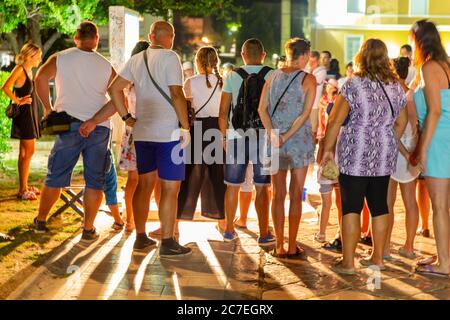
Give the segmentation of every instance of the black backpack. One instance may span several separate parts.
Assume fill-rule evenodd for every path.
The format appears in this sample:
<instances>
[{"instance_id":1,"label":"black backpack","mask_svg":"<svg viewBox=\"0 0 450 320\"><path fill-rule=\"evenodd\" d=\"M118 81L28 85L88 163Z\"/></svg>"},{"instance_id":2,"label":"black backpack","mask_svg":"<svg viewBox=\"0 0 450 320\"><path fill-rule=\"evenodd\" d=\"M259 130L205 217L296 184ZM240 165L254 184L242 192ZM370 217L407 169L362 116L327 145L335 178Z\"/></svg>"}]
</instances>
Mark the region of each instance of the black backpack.
<instances>
[{"instance_id":1,"label":"black backpack","mask_svg":"<svg viewBox=\"0 0 450 320\"><path fill-rule=\"evenodd\" d=\"M264 128L258 113L258 109L262 91L265 81L265 77L272 68L265 66L258 72L250 74L240 67L234 71L244 80L240 88L236 105L233 109L233 113L231 121L234 129L240 129L245 130L253 128L254 129Z\"/></svg>"}]
</instances>

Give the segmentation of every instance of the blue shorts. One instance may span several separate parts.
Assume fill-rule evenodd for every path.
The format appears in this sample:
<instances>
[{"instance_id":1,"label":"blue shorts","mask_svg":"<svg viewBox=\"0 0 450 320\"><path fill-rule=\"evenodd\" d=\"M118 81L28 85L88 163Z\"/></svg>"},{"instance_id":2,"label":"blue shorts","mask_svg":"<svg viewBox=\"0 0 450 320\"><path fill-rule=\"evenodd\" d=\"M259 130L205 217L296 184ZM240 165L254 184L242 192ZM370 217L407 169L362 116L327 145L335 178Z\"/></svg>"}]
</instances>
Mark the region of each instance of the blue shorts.
<instances>
[{"instance_id":1,"label":"blue shorts","mask_svg":"<svg viewBox=\"0 0 450 320\"><path fill-rule=\"evenodd\" d=\"M97 126L93 132L87 138L83 138L78 131L81 123L75 122L70 125L70 131L57 135L55 143L48 159L48 172L45 181L46 186L52 188L62 188L70 186L72 174L74 168L81 154L83 155L83 172L85 183L87 188L98 190L103 190L105 182L105 175L111 164L111 159L108 154L109 147L110 129L102 126Z\"/></svg>"},{"instance_id":2,"label":"blue shorts","mask_svg":"<svg viewBox=\"0 0 450 320\"><path fill-rule=\"evenodd\" d=\"M252 144L247 137L245 138L241 138L229 140L227 143L228 147L226 158L224 181L225 184L233 186L239 186L245 182L247 169L250 161L253 163L253 184L256 186L263 186L270 185L271 181L271 175L264 173L264 168L262 162L262 150L263 142L260 138Z\"/></svg>"},{"instance_id":3,"label":"blue shorts","mask_svg":"<svg viewBox=\"0 0 450 320\"><path fill-rule=\"evenodd\" d=\"M118 181L117 183L117 174L113 159L113 155L110 149L108 153L109 155L111 164L109 169L106 174L105 180L104 193L105 197L106 205L117 205L118 203L117 192Z\"/></svg>"},{"instance_id":4,"label":"blue shorts","mask_svg":"<svg viewBox=\"0 0 450 320\"><path fill-rule=\"evenodd\" d=\"M185 173L184 154L180 147L180 142L176 141L163 143L156 142L134 141L136 153L136 161L138 173L140 175L146 174L157 170L160 179L172 181L183 181L185 178Z\"/></svg>"}]
</instances>

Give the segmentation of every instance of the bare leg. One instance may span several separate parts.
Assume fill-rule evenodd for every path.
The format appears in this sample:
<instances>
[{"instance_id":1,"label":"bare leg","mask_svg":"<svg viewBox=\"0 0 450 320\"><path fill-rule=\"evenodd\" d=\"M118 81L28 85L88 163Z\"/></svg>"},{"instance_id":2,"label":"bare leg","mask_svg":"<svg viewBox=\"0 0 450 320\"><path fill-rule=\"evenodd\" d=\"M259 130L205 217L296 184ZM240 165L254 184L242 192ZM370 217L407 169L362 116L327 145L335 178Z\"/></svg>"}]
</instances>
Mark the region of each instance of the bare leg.
<instances>
[{"instance_id":1,"label":"bare leg","mask_svg":"<svg viewBox=\"0 0 450 320\"><path fill-rule=\"evenodd\" d=\"M159 208L161 196L162 191L161 188L161 181L159 177L157 175L156 178L154 189L154 198L156 203L158 207Z\"/></svg>"},{"instance_id":2,"label":"bare leg","mask_svg":"<svg viewBox=\"0 0 450 320\"><path fill-rule=\"evenodd\" d=\"M61 192L61 188L51 188L44 185L41 191L41 196L39 206L39 211L37 219L40 221L46 221L49 213L54 205L58 200L60 196Z\"/></svg>"},{"instance_id":3,"label":"bare leg","mask_svg":"<svg viewBox=\"0 0 450 320\"><path fill-rule=\"evenodd\" d=\"M178 196L181 183L180 181L173 181L165 180L161 179L161 195L159 207L159 216L161 223L161 229L162 239L170 239L174 237L174 230L176 221L178 204Z\"/></svg>"},{"instance_id":4,"label":"bare leg","mask_svg":"<svg viewBox=\"0 0 450 320\"><path fill-rule=\"evenodd\" d=\"M361 232L361 236L364 237L371 237L370 224L370 212L367 205L366 201L364 201L364 204L362 213Z\"/></svg>"},{"instance_id":5,"label":"bare leg","mask_svg":"<svg viewBox=\"0 0 450 320\"><path fill-rule=\"evenodd\" d=\"M349 270L354 270L354 258L357 245L360 238L361 232L361 218L359 213L351 213L343 216L342 221L342 237L343 253L343 257L342 268Z\"/></svg>"},{"instance_id":6,"label":"bare leg","mask_svg":"<svg viewBox=\"0 0 450 320\"><path fill-rule=\"evenodd\" d=\"M132 200L138 184L139 178L137 171L129 171L128 173L128 177L127 182L125 188L125 194L124 198L125 198L126 211L127 215L126 219L127 225L132 225L134 224L133 215L133 211Z\"/></svg>"},{"instance_id":7,"label":"bare leg","mask_svg":"<svg viewBox=\"0 0 450 320\"><path fill-rule=\"evenodd\" d=\"M386 242L384 246L384 251L383 255L387 257L388 256L390 256L390 244L392 232L394 224L395 217L394 214L394 208L397 194L398 184L399 183L392 179L390 179L389 183L387 200L389 212L388 219L388 228L387 233Z\"/></svg>"},{"instance_id":8,"label":"bare leg","mask_svg":"<svg viewBox=\"0 0 450 320\"><path fill-rule=\"evenodd\" d=\"M240 186L234 186L228 185L227 188L225 195L225 207L226 221L227 225L226 228L226 232L234 232L234 221L237 209Z\"/></svg>"},{"instance_id":9,"label":"bare leg","mask_svg":"<svg viewBox=\"0 0 450 320\"><path fill-rule=\"evenodd\" d=\"M287 171L279 171L276 175L272 176L273 190L271 212L272 210L272 220L273 220L276 238L276 254L285 254L286 252L284 248L284 234L285 212L285 208L284 204L287 192L286 181Z\"/></svg>"},{"instance_id":10,"label":"bare leg","mask_svg":"<svg viewBox=\"0 0 450 320\"><path fill-rule=\"evenodd\" d=\"M325 234L328 225L331 207L332 205L332 195L331 191L330 193L321 193L322 205L320 217L320 229L319 233L321 234Z\"/></svg>"},{"instance_id":11,"label":"bare leg","mask_svg":"<svg viewBox=\"0 0 450 320\"><path fill-rule=\"evenodd\" d=\"M35 151L35 139L31 139L27 140L20 140L19 155L18 163L19 179L20 188L19 193L22 194L28 190L28 180L31 161L33 155Z\"/></svg>"},{"instance_id":12,"label":"bare leg","mask_svg":"<svg viewBox=\"0 0 450 320\"><path fill-rule=\"evenodd\" d=\"M84 230L92 230L94 227L94 222L102 201L103 199L103 190L97 190L89 188L85 188L83 199L84 215L85 213L84 220Z\"/></svg>"},{"instance_id":13,"label":"bare leg","mask_svg":"<svg viewBox=\"0 0 450 320\"><path fill-rule=\"evenodd\" d=\"M146 232L146 228L145 228L148 216L150 203L150 198L152 193L155 186L156 175L156 171L141 175L139 175L139 181L133 197L133 207L134 219L137 233L141 234Z\"/></svg>"},{"instance_id":14,"label":"bare leg","mask_svg":"<svg viewBox=\"0 0 450 320\"><path fill-rule=\"evenodd\" d=\"M256 191L255 206L258 218L259 227L260 233L260 237L267 237L268 233L269 219L270 195L269 190L269 186L256 186Z\"/></svg>"},{"instance_id":15,"label":"bare leg","mask_svg":"<svg viewBox=\"0 0 450 320\"><path fill-rule=\"evenodd\" d=\"M118 204L114 204L116 205L108 205L109 208L111 212L112 217L113 217L116 224L122 225L123 223L123 221L120 215L119 207Z\"/></svg>"},{"instance_id":16,"label":"bare leg","mask_svg":"<svg viewBox=\"0 0 450 320\"><path fill-rule=\"evenodd\" d=\"M244 228L247 224L247 220L248 214L252 199L252 192L245 192L241 191L239 195L239 203L240 213L239 217L236 221L236 224L240 226L244 226Z\"/></svg>"},{"instance_id":17,"label":"bare leg","mask_svg":"<svg viewBox=\"0 0 450 320\"><path fill-rule=\"evenodd\" d=\"M424 230L429 230L429 226L430 204L430 198L425 180L418 180L417 194L417 198L418 202L420 215L421 219L421 229Z\"/></svg>"},{"instance_id":18,"label":"bare leg","mask_svg":"<svg viewBox=\"0 0 450 320\"><path fill-rule=\"evenodd\" d=\"M339 233L338 235L340 239L341 238L342 222L342 215L343 217L342 210L342 201L341 197L340 188L339 187L335 187L334 189L335 193L335 199L336 203L335 203L338 211L338 215Z\"/></svg>"},{"instance_id":19,"label":"bare leg","mask_svg":"<svg viewBox=\"0 0 450 320\"><path fill-rule=\"evenodd\" d=\"M295 254L297 251L297 238L299 226L301 220L302 212L302 194L304 185L306 178L308 167L304 167L299 169L291 170L291 177L289 191L290 196L289 217L289 241L288 254Z\"/></svg>"},{"instance_id":20,"label":"bare leg","mask_svg":"<svg viewBox=\"0 0 450 320\"><path fill-rule=\"evenodd\" d=\"M406 213L406 239L405 244L403 248L408 254L414 254L414 241L419 221L419 211L416 199L415 197L416 183L414 180L413 182L406 184L402 184L400 185L403 201L405 205Z\"/></svg>"},{"instance_id":21,"label":"bare leg","mask_svg":"<svg viewBox=\"0 0 450 320\"><path fill-rule=\"evenodd\" d=\"M426 180L428 189L432 204L433 212L433 224L436 242L438 256L438 260L434 267L435 271L448 274L450 270L449 254L450 236L449 197L448 199L450 184L450 179L444 179L428 178L427 176Z\"/></svg>"}]
</instances>

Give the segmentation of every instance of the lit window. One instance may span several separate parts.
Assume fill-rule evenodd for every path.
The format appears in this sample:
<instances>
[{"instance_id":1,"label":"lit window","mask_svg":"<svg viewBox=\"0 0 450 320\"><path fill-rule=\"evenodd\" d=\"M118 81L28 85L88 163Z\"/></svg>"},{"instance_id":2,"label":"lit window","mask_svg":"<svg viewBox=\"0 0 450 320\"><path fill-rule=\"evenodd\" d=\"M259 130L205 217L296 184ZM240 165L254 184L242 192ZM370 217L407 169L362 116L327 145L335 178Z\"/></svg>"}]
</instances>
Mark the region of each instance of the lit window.
<instances>
[{"instance_id":1,"label":"lit window","mask_svg":"<svg viewBox=\"0 0 450 320\"><path fill-rule=\"evenodd\" d=\"M363 36L357 35L353 35L351 36L346 36L345 39L345 48L344 53L345 63L348 63L352 61L359 50L362 44L363 40Z\"/></svg>"},{"instance_id":2,"label":"lit window","mask_svg":"<svg viewBox=\"0 0 450 320\"><path fill-rule=\"evenodd\" d=\"M365 12L366 1L364 0L347 0L347 12L349 13L353 13L364 14Z\"/></svg>"},{"instance_id":3,"label":"lit window","mask_svg":"<svg viewBox=\"0 0 450 320\"><path fill-rule=\"evenodd\" d=\"M410 0L409 3L409 9L410 15L415 16L419 16L428 15L428 9L429 5L428 4L428 0Z\"/></svg>"}]
</instances>

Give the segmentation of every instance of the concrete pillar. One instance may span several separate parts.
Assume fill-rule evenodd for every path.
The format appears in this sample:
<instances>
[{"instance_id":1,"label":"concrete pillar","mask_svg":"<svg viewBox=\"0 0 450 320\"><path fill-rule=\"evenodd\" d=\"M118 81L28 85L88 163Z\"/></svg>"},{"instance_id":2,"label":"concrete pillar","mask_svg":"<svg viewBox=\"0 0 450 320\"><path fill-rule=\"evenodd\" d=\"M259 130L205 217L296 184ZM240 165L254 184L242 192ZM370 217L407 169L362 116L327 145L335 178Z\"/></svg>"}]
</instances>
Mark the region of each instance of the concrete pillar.
<instances>
[{"instance_id":1,"label":"concrete pillar","mask_svg":"<svg viewBox=\"0 0 450 320\"><path fill-rule=\"evenodd\" d=\"M132 50L139 39L139 13L126 8L122 6L111 6L109 9L109 39L110 61L114 68L119 72L120 69L130 57ZM115 154L117 160L119 159L120 153L120 147L124 130L124 123L117 113L112 119L113 132L112 139L116 143Z\"/></svg>"},{"instance_id":2,"label":"concrete pillar","mask_svg":"<svg viewBox=\"0 0 450 320\"><path fill-rule=\"evenodd\" d=\"M283 56L284 52L284 44L285 44L287 40L291 38L291 0L281 0L281 47L280 52Z\"/></svg>"}]
</instances>

